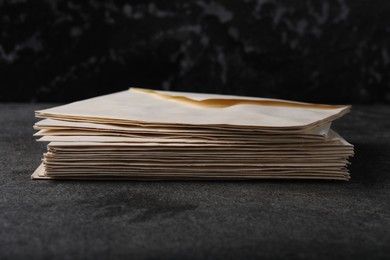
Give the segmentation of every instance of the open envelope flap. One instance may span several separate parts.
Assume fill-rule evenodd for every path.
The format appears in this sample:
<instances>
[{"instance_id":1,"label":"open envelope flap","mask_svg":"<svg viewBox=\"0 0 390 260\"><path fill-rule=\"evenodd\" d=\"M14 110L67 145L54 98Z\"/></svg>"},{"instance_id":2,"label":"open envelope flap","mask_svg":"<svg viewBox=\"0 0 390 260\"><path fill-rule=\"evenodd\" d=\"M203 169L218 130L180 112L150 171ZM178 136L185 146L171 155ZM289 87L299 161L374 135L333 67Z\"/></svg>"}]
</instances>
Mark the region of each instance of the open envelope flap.
<instances>
[{"instance_id":1,"label":"open envelope flap","mask_svg":"<svg viewBox=\"0 0 390 260\"><path fill-rule=\"evenodd\" d=\"M58 107L37 111L37 116L47 118L75 119L80 118L86 121L90 119L98 119L103 123L111 123L116 122L120 124L133 123L179 125L210 125L267 128L294 128L299 129L328 122L340 117L349 111L350 106L337 106L317 105L280 100L209 94L196 94L192 93L130 89L130 90L85 100ZM217 105L213 106L214 101Z\"/></svg>"}]
</instances>

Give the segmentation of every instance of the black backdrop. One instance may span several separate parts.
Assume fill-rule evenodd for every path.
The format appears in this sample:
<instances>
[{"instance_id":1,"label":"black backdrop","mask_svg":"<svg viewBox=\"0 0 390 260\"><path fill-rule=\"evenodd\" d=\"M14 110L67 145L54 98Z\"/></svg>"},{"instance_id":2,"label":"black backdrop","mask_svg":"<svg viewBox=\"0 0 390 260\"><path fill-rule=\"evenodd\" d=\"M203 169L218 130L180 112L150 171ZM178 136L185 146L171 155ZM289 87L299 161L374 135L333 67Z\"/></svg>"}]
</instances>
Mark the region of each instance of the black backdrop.
<instances>
[{"instance_id":1,"label":"black backdrop","mask_svg":"<svg viewBox=\"0 0 390 260\"><path fill-rule=\"evenodd\" d=\"M58 0L23 0L0 1L0 101L36 101L65 102L117 91L133 86L159 89L232 94L284 98L313 102L340 103L390 103L389 71L390 57L390 0L369 1L365 0L292 0L284 1L270 0L194 1L172 0L107 1L89 0L84 1Z\"/></svg>"}]
</instances>

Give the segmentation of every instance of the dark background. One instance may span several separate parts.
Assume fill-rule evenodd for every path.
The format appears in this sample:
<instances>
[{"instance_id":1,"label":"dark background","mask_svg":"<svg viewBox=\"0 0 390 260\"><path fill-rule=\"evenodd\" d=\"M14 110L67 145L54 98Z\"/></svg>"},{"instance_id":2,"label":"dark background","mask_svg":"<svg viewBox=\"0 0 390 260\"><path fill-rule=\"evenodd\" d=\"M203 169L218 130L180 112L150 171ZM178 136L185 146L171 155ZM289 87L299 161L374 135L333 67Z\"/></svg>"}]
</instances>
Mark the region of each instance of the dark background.
<instances>
[{"instance_id":1,"label":"dark background","mask_svg":"<svg viewBox=\"0 0 390 260\"><path fill-rule=\"evenodd\" d=\"M217 1L148 0L130 1L74 1L68 0L26 1L18 0L0 1L0 101L45 102L66 102L118 91L134 86L159 89L258 96L292 99L311 102L342 103L390 103L389 71L390 57L390 0L369 1L365 0L299 0L279 1L275 0Z\"/></svg>"},{"instance_id":2,"label":"dark background","mask_svg":"<svg viewBox=\"0 0 390 260\"><path fill-rule=\"evenodd\" d=\"M160 259L389 259L390 253L390 106L382 103L390 104L390 0L336 0L234 0L230 1L148 0L137 1L59 0L0 1L0 157L0 259ZM33 137L34 111L49 107L54 104L5 104L1 102L66 102L127 89L131 86L175 90L286 98L312 102L366 104L371 105L355 105L352 113L334 124L335 129L354 145L356 154L350 166L352 179L348 182L304 181L212 182L124 182L30 181L29 176L40 162L45 144L36 144Z\"/></svg>"}]
</instances>

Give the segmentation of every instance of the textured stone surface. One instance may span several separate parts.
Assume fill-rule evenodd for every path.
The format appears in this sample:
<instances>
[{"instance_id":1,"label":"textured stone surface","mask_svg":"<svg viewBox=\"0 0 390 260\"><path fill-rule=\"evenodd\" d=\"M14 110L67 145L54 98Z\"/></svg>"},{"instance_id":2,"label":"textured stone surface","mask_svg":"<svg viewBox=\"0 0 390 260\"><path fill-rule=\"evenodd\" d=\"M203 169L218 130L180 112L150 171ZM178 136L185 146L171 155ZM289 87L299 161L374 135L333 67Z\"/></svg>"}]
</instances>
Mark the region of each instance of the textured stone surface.
<instances>
[{"instance_id":1,"label":"textured stone surface","mask_svg":"<svg viewBox=\"0 0 390 260\"><path fill-rule=\"evenodd\" d=\"M34 142L32 126L34 122L33 111L51 106L49 105L0 104L0 165L0 259L116 259L126 257L130 259L154 259L158 258L181 259L253 259L257 258L288 259L388 259L390 252L390 131L390 106L356 106L352 113L335 124L335 128L356 147L356 155L351 164L352 179L348 182L322 181L170 182L108 182L86 181L30 181L30 175L39 163L46 146Z\"/></svg>"},{"instance_id":2,"label":"textured stone surface","mask_svg":"<svg viewBox=\"0 0 390 260\"><path fill-rule=\"evenodd\" d=\"M379 0L374 3L364 0L339 0L305 1L297 0L281 1L277 0L215 1L184 1L180 0L166 1L147 0L137 1L96 1L52 0L48 1L16 0L0 0L0 79L2 91L0 101L69 101L125 89L130 86L150 87L161 89L276 97L313 102L350 103L390 102L389 70L390 58L390 1Z\"/></svg>"}]
</instances>

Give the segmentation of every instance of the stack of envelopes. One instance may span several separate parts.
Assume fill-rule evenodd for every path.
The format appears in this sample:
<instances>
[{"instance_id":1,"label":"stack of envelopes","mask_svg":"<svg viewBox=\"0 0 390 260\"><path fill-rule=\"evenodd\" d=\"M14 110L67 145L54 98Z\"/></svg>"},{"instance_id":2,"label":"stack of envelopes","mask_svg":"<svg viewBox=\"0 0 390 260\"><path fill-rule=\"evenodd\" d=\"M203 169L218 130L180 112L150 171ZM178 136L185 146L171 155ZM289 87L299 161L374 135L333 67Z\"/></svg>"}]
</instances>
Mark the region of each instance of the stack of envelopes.
<instances>
[{"instance_id":1,"label":"stack of envelopes","mask_svg":"<svg viewBox=\"0 0 390 260\"><path fill-rule=\"evenodd\" d=\"M33 174L33 179L157 180L227 179L327 179L348 180L350 176L347 169L348 160L353 154L353 146L346 141L330 128L331 122L349 112L350 107L312 104L272 99L206 94L160 91L132 88L130 90L85 100L36 112L36 116L45 119L36 123L34 127L37 131L38 141L49 142L47 151L44 155L43 162Z\"/></svg>"}]
</instances>

